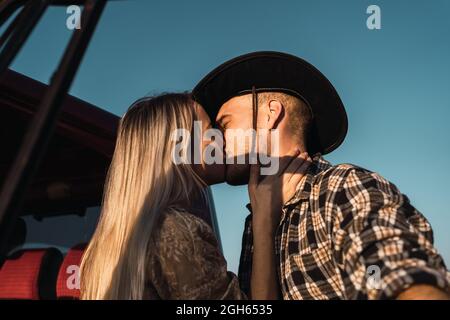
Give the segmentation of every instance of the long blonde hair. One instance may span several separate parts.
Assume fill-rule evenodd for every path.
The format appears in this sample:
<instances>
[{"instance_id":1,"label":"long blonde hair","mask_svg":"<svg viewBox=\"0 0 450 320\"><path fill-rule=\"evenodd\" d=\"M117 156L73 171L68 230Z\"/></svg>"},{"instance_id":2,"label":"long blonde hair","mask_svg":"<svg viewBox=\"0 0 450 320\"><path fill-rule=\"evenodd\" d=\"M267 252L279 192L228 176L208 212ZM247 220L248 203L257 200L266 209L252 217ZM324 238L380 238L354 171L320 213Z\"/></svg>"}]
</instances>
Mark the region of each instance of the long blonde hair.
<instances>
[{"instance_id":1,"label":"long blonde hair","mask_svg":"<svg viewBox=\"0 0 450 320\"><path fill-rule=\"evenodd\" d=\"M80 269L81 299L143 299L146 276L146 264L151 242L151 234L160 216L165 212L182 209L191 200L190 195L201 193L204 185L200 178L195 173L190 165L175 165L172 160L172 153L176 142L171 136L175 129L186 129L191 131L195 120L194 103L188 94L165 94L160 96L138 100L128 110L120 122L115 150L106 180L101 213L96 230L83 256Z\"/></svg>"}]
</instances>

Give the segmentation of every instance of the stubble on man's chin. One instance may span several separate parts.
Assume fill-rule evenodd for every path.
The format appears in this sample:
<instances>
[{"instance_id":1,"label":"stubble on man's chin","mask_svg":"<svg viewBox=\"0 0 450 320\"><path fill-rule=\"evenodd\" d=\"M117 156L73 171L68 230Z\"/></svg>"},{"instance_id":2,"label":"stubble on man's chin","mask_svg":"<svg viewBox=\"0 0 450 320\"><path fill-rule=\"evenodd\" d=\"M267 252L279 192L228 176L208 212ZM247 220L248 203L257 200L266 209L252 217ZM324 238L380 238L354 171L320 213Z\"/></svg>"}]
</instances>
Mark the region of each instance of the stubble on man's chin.
<instances>
[{"instance_id":1,"label":"stubble on man's chin","mask_svg":"<svg viewBox=\"0 0 450 320\"><path fill-rule=\"evenodd\" d=\"M233 186L245 185L248 184L250 173L250 166L248 165L238 165L234 164L236 165L226 165L226 183Z\"/></svg>"}]
</instances>

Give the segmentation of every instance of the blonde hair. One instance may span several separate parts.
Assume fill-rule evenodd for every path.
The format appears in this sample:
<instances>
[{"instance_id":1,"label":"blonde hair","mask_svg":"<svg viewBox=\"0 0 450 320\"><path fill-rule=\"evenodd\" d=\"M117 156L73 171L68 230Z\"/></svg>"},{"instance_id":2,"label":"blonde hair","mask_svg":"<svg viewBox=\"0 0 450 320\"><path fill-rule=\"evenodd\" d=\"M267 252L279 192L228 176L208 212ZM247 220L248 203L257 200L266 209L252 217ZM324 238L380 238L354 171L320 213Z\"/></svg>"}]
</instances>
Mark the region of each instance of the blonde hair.
<instances>
[{"instance_id":1,"label":"blonde hair","mask_svg":"<svg viewBox=\"0 0 450 320\"><path fill-rule=\"evenodd\" d=\"M142 299L145 289L147 258L150 251L151 234L160 216L166 212L183 210L191 200L191 196L202 192L204 184L189 165L175 165L172 161L172 152L176 141L172 141L171 135L177 128L192 130L195 117L194 103L188 94L166 94L155 97L138 100L128 110L120 122L115 150L106 180L101 213L96 230L83 256L80 269L81 299Z\"/></svg>"}]
</instances>

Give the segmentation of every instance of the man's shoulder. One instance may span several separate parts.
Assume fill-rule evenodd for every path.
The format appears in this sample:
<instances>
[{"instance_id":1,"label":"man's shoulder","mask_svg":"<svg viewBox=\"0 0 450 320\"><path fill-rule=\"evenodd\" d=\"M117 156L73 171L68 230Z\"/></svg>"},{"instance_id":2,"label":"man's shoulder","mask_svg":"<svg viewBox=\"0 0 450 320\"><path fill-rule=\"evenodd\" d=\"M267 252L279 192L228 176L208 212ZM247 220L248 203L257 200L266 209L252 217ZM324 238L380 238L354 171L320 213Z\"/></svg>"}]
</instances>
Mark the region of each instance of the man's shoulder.
<instances>
[{"instance_id":1,"label":"man's shoulder","mask_svg":"<svg viewBox=\"0 0 450 320\"><path fill-rule=\"evenodd\" d=\"M321 189L326 188L327 192L336 192L340 190L351 188L357 188L358 190L367 189L376 190L391 195L399 195L400 192L396 185L376 172L351 163L342 163L340 164L332 165L328 168L315 176L315 182L321 185Z\"/></svg>"},{"instance_id":2,"label":"man's shoulder","mask_svg":"<svg viewBox=\"0 0 450 320\"><path fill-rule=\"evenodd\" d=\"M345 177L352 173L359 174L366 174L371 175L376 173L372 171L355 164L349 163L340 163L342 164L331 165L325 170L321 171L317 176L321 178L327 178L331 176L336 176Z\"/></svg>"}]
</instances>

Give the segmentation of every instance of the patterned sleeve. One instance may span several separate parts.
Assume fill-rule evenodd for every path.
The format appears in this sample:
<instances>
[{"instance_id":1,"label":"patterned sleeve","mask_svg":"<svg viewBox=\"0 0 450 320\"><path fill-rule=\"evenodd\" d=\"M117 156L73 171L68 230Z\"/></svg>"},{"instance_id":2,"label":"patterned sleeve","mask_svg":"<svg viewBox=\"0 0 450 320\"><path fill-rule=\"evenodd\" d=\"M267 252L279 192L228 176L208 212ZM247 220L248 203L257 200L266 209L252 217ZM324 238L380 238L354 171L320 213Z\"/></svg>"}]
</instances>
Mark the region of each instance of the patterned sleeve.
<instances>
[{"instance_id":1,"label":"patterned sleeve","mask_svg":"<svg viewBox=\"0 0 450 320\"><path fill-rule=\"evenodd\" d=\"M400 193L396 186L377 174L360 168L353 168L348 174L342 187L336 195L335 201L338 205L338 217L334 223L333 240L335 257L349 283L345 284L348 298L386 299L395 298L413 284L429 284L449 293L449 283L450 277L443 260L433 245L432 229L425 217L412 206L407 196Z\"/></svg>"},{"instance_id":2,"label":"patterned sleeve","mask_svg":"<svg viewBox=\"0 0 450 320\"><path fill-rule=\"evenodd\" d=\"M227 270L226 262L219 248L217 240L210 226L196 216L186 213L173 212L165 216L154 240L154 249L149 267L150 279L160 299L242 299L246 298L239 288L237 277Z\"/></svg>"}]
</instances>

